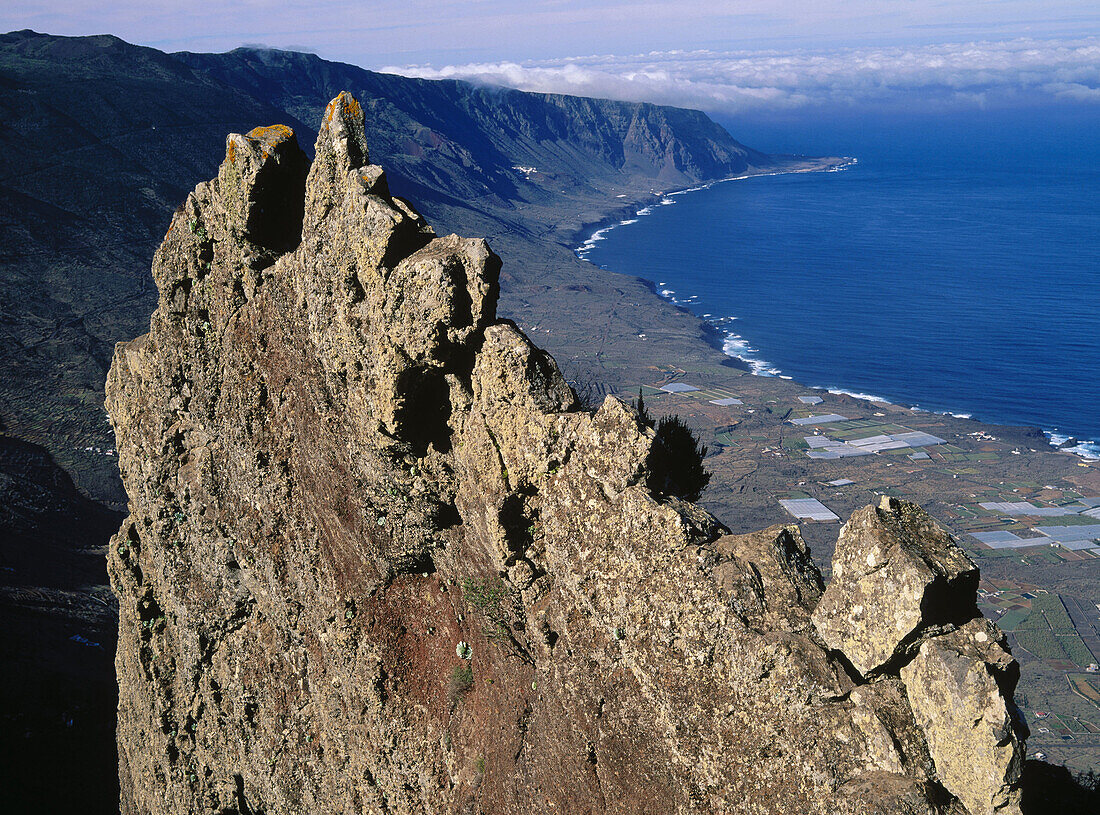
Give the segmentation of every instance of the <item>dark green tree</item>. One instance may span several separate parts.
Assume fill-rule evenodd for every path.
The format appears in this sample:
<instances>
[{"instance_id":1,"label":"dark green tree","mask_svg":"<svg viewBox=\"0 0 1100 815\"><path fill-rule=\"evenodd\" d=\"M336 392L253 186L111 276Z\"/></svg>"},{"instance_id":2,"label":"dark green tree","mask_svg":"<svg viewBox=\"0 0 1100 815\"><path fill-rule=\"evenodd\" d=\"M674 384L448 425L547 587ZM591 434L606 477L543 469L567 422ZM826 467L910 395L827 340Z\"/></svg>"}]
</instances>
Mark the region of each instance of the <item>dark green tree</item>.
<instances>
[{"instance_id":1,"label":"dark green tree","mask_svg":"<svg viewBox=\"0 0 1100 815\"><path fill-rule=\"evenodd\" d=\"M647 461L648 470L647 487L653 492L666 495L673 495L689 501L697 501L710 480L711 475L702 464L707 452L707 447L702 445L691 430L679 416L669 415L655 421L647 412L640 389L635 407L643 424L655 430L656 437Z\"/></svg>"}]
</instances>

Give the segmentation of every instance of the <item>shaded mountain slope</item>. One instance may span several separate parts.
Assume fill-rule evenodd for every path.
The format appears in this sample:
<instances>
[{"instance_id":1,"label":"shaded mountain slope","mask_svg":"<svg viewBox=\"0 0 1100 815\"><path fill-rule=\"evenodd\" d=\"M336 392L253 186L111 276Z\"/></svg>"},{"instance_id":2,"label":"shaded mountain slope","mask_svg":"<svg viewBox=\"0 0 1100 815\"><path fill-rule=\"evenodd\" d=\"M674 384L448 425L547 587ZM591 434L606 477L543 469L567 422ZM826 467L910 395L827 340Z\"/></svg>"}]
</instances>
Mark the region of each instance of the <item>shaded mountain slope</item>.
<instances>
[{"instance_id":1,"label":"shaded mountain slope","mask_svg":"<svg viewBox=\"0 0 1100 815\"><path fill-rule=\"evenodd\" d=\"M100 394L113 342L140 327L155 299L148 273L148 257L165 229L166 218L197 177L207 174L224 149L224 133L256 121L287 119L287 114L204 76L157 50L132 46L114 37L58 38L21 32L0 37L0 224L0 354L5 374L0 393L0 413L12 433L43 444L77 477L81 486L96 497L119 499L113 462L80 453L87 444L109 447Z\"/></svg>"},{"instance_id":2,"label":"shaded mountain slope","mask_svg":"<svg viewBox=\"0 0 1100 815\"><path fill-rule=\"evenodd\" d=\"M103 542L121 517L79 494L69 477L41 447L0 435L0 623L4 630L0 640L0 728L6 734L0 749L0 774L5 778L5 810L13 812L76 810L107 811L104 803L118 791L113 776L114 753L109 740L117 695L113 670L118 607L106 584Z\"/></svg>"}]
</instances>

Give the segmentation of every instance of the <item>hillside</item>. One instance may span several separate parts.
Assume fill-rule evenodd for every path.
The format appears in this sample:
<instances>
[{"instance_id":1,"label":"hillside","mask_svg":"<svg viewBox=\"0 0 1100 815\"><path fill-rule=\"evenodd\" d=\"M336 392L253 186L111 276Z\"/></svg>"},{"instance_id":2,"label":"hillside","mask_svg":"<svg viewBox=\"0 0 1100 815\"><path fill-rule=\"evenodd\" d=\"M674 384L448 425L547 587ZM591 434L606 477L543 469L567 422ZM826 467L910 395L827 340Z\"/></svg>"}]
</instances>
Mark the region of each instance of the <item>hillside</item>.
<instances>
[{"instance_id":1,"label":"hillside","mask_svg":"<svg viewBox=\"0 0 1100 815\"><path fill-rule=\"evenodd\" d=\"M744 170L809 169L830 163L767 157L741 147L699 113L668 108L481 89L460 83L401 79L297 54L243 49L226 55L165 54L108 37L66 38L17 31L0 38L0 197L0 352L5 374L0 383L0 485L4 489L2 619L13 622L5 658L19 669L4 691L2 720L24 736L2 763L16 812L78 806L86 811L112 811L118 788L102 768L114 760L106 754L79 779L49 761L49 756L112 753L110 658L114 633L102 565L106 530L117 517L85 502L82 492L122 509L114 442L102 406L102 386L114 342L142 334L157 300L148 266L174 211L197 182L212 176L225 152L225 133L283 121L295 129L308 152L323 105L337 90L353 89L366 112L371 159L386 166L391 190L414 199L438 230L485 236L503 260L498 315L510 319L556 357L564 375L595 403L607 391L632 396L642 387L651 410L679 412L704 436L713 479L704 504L736 533L791 521L776 498L819 498L845 517L887 492L914 498L966 544L988 578L1047 587L1073 599L1094 596L1100 583L1099 561L1044 551L1042 559L976 547L967 537L971 506L983 500L1059 500L1100 494L1100 468L1048 449L1038 430L992 426L824 393L826 408L881 432L924 431L951 441L925 462L869 455L854 474L838 462L809 462L799 447L806 430L787 421L808 416L807 389L795 382L748 376L712 346L697 318L662 301L646 282L581 263L572 251L584 229L634 212L661 191ZM1017 647L1024 666L1020 698L1034 730L1036 709L1087 722L1095 707L1066 688L1066 666L1044 664ZM1079 769L1096 765L1098 737L1077 731L1071 743L1056 731L1034 733L1030 744ZM801 530L826 578L836 536L829 524L807 522ZM1063 782L1066 774L1029 761L1030 771ZM701 387L672 395L657 388L682 381ZM714 404L735 395L737 408ZM37 546L52 566L42 571Z\"/></svg>"}]
</instances>

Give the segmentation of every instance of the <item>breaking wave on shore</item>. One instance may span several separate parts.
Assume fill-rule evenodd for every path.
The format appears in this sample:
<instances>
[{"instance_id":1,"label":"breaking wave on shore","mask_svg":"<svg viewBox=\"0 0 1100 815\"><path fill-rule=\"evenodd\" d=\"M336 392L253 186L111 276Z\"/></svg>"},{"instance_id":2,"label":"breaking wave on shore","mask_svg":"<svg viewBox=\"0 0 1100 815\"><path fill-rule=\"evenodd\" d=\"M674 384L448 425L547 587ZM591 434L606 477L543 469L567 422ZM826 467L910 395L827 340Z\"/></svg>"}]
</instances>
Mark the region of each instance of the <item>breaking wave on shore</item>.
<instances>
[{"instance_id":1,"label":"breaking wave on shore","mask_svg":"<svg viewBox=\"0 0 1100 815\"><path fill-rule=\"evenodd\" d=\"M1052 446L1064 452L1073 453L1090 460L1100 460L1100 441L1080 441L1071 436L1057 431L1051 431L1043 430ZM1069 446L1062 446L1073 440L1076 444Z\"/></svg>"}]
</instances>

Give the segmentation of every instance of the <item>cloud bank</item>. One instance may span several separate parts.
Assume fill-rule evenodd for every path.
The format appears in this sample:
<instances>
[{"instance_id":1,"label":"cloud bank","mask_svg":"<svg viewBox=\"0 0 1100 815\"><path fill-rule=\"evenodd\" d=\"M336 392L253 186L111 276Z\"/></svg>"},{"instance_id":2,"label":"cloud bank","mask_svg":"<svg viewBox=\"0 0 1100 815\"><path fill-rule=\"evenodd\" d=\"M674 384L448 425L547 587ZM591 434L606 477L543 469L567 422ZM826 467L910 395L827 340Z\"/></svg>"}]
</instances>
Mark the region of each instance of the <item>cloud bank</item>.
<instances>
[{"instance_id":1,"label":"cloud bank","mask_svg":"<svg viewBox=\"0 0 1100 815\"><path fill-rule=\"evenodd\" d=\"M1100 37L1068 40L1014 40L813 52L660 51L628 56L596 55L544 61L474 63L436 67L425 65L387 66L386 72L433 79L452 78L537 92L551 92L670 104L728 114L766 109L787 110L819 106L929 107L951 109L1057 102L1100 103Z\"/></svg>"}]
</instances>

